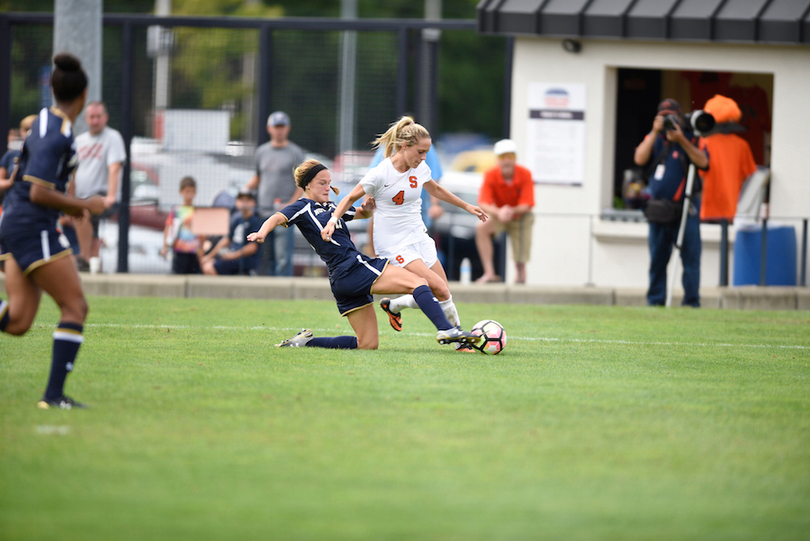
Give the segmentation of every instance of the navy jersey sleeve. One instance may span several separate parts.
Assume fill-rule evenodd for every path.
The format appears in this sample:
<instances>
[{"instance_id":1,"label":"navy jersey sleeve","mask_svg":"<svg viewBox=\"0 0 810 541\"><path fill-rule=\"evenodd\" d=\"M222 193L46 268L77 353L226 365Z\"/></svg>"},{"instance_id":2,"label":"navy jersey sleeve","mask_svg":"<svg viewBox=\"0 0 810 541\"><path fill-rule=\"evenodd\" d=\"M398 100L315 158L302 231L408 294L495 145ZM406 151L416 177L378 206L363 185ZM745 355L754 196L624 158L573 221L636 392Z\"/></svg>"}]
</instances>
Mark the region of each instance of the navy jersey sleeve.
<instances>
[{"instance_id":1,"label":"navy jersey sleeve","mask_svg":"<svg viewBox=\"0 0 810 541\"><path fill-rule=\"evenodd\" d=\"M342 217L343 220L347 222L352 221L355 217L357 210L354 206L350 206Z\"/></svg>"},{"instance_id":2,"label":"navy jersey sleeve","mask_svg":"<svg viewBox=\"0 0 810 541\"><path fill-rule=\"evenodd\" d=\"M294 224L296 220L300 217L301 212L307 204L305 200L300 199L278 211L278 213L282 214L286 219L285 227L289 227L289 226Z\"/></svg>"}]
</instances>

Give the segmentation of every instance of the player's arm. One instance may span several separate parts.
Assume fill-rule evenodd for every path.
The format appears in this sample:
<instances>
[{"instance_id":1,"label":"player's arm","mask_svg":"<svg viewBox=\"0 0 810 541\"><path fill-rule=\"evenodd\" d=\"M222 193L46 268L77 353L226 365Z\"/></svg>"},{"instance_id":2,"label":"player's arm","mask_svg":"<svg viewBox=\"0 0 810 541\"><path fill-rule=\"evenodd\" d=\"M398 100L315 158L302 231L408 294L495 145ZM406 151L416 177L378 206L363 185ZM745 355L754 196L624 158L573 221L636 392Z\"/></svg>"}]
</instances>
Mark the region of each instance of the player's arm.
<instances>
[{"instance_id":1,"label":"player's arm","mask_svg":"<svg viewBox=\"0 0 810 541\"><path fill-rule=\"evenodd\" d=\"M9 189L13 184L13 179L9 175L9 171L4 167L0 167L0 192Z\"/></svg>"},{"instance_id":2,"label":"player's arm","mask_svg":"<svg viewBox=\"0 0 810 541\"><path fill-rule=\"evenodd\" d=\"M280 213L275 213L264 222L258 231L247 235L247 240L251 242L257 242L262 243L270 232L287 221L287 217Z\"/></svg>"},{"instance_id":3,"label":"player's arm","mask_svg":"<svg viewBox=\"0 0 810 541\"><path fill-rule=\"evenodd\" d=\"M326 241L330 240L336 226L338 219L344 215L353 204L365 194L365 191L362 184L358 183L340 202L335 210L333 211L332 216L321 232L322 239Z\"/></svg>"},{"instance_id":4,"label":"player's arm","mask_svg":"<svg viewBox=\"0 0 810 541\"><path fill-rule=\"evenodd\" d=\"M105 209L111 207L116 201L117 197L120 174L122 167L122 162L116 162L108 165L108 187L107 194L104 198Z\"/></svg>"},{"instance_id":5,"label":"player's arm","mask_svg":"<svg viewBox=\"0 0 810 541\"><path fill-rule=\"evenodd\" d=\"M483 223L487 220L488 216L484 209L478 206L467 203L433 180L430 180L423 185L428 194L448 203L452 204L478 217Z\"/></svg>"},{"instance_id":6,"label":"player's arm","mask_svg":"<svg viewBox=\"0 0 810 541\"><path fill-rule=\"evenodd\" d=\"M95 196L85 199L81 199L68 195L34 182L32 182L30 193L30 202L43 206L58 209L71 216L82 216L84 211L87 210L94 214L101 214L104 210L104 199L100 196Z\"/></svg>"},{"instance_id":7,"label":"player's arm","mask_svg":"<svg viewBox=\"0 0 810 541\"><path fill-rule=\"evenodd\" d=\"M367 197L359 208L355 211L354 219L363 219L370 218L373 214L376 209L376 203L373 197Z\"/></svg>"}]
</instances>

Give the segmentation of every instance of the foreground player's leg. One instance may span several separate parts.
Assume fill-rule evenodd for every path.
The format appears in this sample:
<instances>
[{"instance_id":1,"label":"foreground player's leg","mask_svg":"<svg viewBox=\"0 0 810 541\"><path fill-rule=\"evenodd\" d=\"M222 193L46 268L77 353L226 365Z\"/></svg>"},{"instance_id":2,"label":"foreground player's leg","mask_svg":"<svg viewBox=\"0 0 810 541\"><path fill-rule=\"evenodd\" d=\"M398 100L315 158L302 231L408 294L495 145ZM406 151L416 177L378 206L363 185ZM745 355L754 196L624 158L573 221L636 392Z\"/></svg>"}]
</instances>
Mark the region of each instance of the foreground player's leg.
<instances>
[{"instance_id":1,"label":"foreground player's leg","mask_svg":"<svg viewBox=\"0 0 810 541\"><path fill-rule=\"evenodd\" d=\"M62 409L70 409L74 407L85 407L84 405L75 401L64 395L64 386L67 375L72 371L76 357L83 340L83 326L79 324L66 322L60 322L53 336L54 340L51 370L45 393L37 405L40 409L48 409L54 407Z\"/></svg>"},{"instance_id":2,"label":"foreground player's leg","mask_svg":"<svg viewBox=\"0 0 810 541\"><path fill-rule=\"evenodd\" d=\"M396 311L391 308L392 300L388 298L383 298L380 302L380 306L383 311L387 314L389 319L389 323L394 330L398 332L402 330L402 322L401 313L398 311Z\"/></svg>"},{"instance_id":3,"label":"foreground player's leg","mask_svg":"<svg viewBox=\"0 0 810 541\"><path fill-rule=\"evenodd\" d=\"M67 376L73 369L78 352L83 341L83 325L88 312L88 307L81 288L81 283L75 267L70 257L65 256L54 260L40 267L30 274L34 283L51 295L61 310L60 321L54 334L52 363L50 375L45 393L37 406L43 409L57 408L68 409L85 406L64 395L64 385Z\"/></svg>"},{"instance_id":4,"label":"foreground player's leg","mask_svg":"<svg viewBox=\"0 0 810 541\"><path fill-rule=\"evenodd\" d=\"M317 347L333 349L357 349L357 338L353 336L323 337L314 337L312 331L308 329L304 329L291 338L287 339L276 345L276 347Z\"/></svg>"}]
</instances>

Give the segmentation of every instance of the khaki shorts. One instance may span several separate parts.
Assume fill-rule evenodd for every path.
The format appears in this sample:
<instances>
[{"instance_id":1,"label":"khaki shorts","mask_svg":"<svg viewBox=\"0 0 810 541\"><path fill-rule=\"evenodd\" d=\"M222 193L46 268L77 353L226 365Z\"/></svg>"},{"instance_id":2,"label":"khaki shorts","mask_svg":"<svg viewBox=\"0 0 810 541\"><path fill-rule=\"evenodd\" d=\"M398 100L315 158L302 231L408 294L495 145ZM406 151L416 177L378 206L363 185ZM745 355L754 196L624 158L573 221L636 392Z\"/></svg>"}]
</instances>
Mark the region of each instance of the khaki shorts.
<instances>
[{"instance_id":1,"label":"khaki shorts","mask_svg":"<svg viewBox=\"0 0 810 541\"><path fill-rule=\"evenodd\" d=\"M529 212L522 215L518 220L514 220L507 222L503 222L499 220L494 216L490 216L490 221L492 219L496 235L506 231L509 236L514 256L515 263L525 263L529 261L532 241L532 233L534 221L533 213Z\"/></svg>"}]
</instances>

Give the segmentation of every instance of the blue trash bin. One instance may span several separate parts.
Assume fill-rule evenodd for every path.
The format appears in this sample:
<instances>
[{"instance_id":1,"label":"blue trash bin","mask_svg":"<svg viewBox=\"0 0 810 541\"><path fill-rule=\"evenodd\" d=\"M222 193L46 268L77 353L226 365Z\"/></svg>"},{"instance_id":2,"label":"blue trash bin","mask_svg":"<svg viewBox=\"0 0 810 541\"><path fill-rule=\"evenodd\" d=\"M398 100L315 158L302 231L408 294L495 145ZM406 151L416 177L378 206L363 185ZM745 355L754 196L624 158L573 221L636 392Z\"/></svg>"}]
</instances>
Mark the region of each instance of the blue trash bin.
<instances>
[{"instance_id":1,"label":"blue trash bin","mask_svg":"<svg viewBox=\"0 0 810 541\"><path fill-rule=\"evenodd\" d=\"M781 286L797 286L796 275L796 238L794 226L769 226L767 230L766 265L766 285ZM762 238L762 226L755 228L737 230L734 248L734 263L733 286L760 285Z\"/></svg>"}]
</instances>

